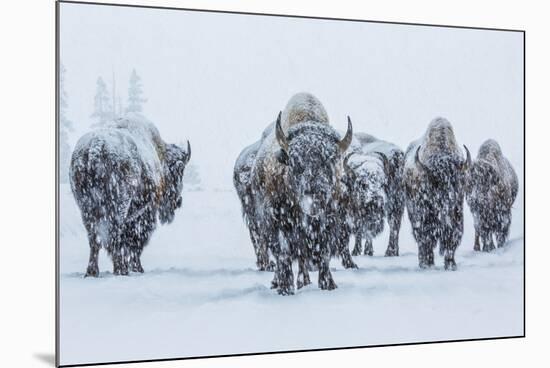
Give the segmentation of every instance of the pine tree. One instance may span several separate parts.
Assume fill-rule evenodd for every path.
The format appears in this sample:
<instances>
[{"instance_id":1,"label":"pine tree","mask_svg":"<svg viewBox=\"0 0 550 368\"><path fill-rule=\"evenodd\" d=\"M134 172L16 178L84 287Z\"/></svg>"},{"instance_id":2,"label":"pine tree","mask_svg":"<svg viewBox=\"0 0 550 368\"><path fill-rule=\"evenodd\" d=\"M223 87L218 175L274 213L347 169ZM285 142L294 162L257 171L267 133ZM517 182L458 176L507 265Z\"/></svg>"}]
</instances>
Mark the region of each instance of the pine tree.
<instances>
[{"instance_id":1,"label":"pine tree","mask_svg":"<svg viewBox=\"0 0 550 368\"><path fill-rule=\"evenodd\" d=\"M73 123L67 118L67 107L68 109L67 95L65 89L65 77L66 69L63 64L60 64L59 75L59 150L59 180L64 183L68 181L69 177L68 175L71 155L71 146L69 142L69 133L73 131Z\"/></svg>"},{"instance_id":2,"label":"pine tree","mask_svg":"<svg viewBox=\"0 0 550 368\"><path fill-rule=\"evenodd\" d=\"M97 120L93 126L101 126L107 123L107 122L113 115L113 109L110 104L110 100L106 85L102 78L103 77L98 77L96 84L96 93L94 99L94 110L91 116Z\"/></svg>"},{"instance_id":3,"label":"pine tree","mask_svg":"<svg viewBox=\"0 0 550 368\"><path fill-rule=\"evenodd\" d=\"M142 104L148 100L142 97L143 93L143 87L142 89L141 79L133 68L130 78L129 82L128 95L128 104L126 112L142 112Z\"/></svg>"}]
</instances>

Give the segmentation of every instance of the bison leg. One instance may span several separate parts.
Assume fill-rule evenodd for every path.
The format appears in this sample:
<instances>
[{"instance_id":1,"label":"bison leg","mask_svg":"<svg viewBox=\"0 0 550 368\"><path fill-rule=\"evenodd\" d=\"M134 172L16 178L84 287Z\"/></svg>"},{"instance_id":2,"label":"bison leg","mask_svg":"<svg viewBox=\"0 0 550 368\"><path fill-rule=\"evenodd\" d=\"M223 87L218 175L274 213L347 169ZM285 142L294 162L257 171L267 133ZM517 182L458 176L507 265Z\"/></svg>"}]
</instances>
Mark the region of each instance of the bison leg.
<instances>
[{"instance_id":1,"label":"bison leg","mask_svg":"<svg viewBox=\"0 0 550 368\"><path fill-rule=\"evenodd\" d=\"M481 233L481 238L483 245L483 252L490 252L494 250L495 248L493 237L490 231L484 230L482 234Z\"/></svg>"},{"instance_id":2,"label":"bison leg","mask_svg":"<svg viewBox=\"0 0 550 368\"><path fill-rule=\"evenodd\" d=\"M454 259L455 249L451 249L447 248L445 251L444 256L444 260L445 270L453 270L453 271L457 269L456 263Z\"/></svg>"},{"instance_id":3,"label":"bison leg","mask_svg":"<svg viewBox=\"0 0 550 368\"><path fill-rule=\"evenodd\" d=\"M342 238L338 238L334 240L338 243L337 244L339 249L338 250L340 254L342 260L342 264L344 268L349 269L357 269L358 267L354 261L352 259L349 248L349 237L347 236L342 236Z\"/></svg>"},{"instance_id":4,"label":"bison leg","mask_svg":"<svg viewBox=\"0 0 550 368\"><path fill-rule=\"evenodd\" d=\"M292 269L292 261L290 256L291 255L283 251L279 257L278 256L277 263L278 278L277 283L277 290L280 295L294 295L294 277Z\"/></svg>"},{"instance_id":5,"label":"bison leg","mask_svg":"<svg viewBox=\"0 0 550 368\"><path fill-rule=\"evenodd\" d=\"M98 257L100 246L96 241L95 234L89 237L90 250L89 261L85 277L98 277L99 275L98 261Z\"/></svg>"},{"instance_id":6,"label":"bison leg","mask_svg":"<svg viewBox=\"0 0 550 368\"><path fill-rule=\"evenodd\" d=\"M287 241L288 237L280 236L282 237L272 236L270 241L271 247L276 258L276 268L274 278L272 282L272 288L276 288L279 295L290 295L294 294L294 277L292 267L292 260L290 246Z\"/></svg>"},{"instance_id":7,"label":"bison leg","mask_svg":"<svg viewBox=\"0 0 550 368\"><path fill-rule=\"evenodd\" d=\"M144 270L141 263L140 257L141 257L142 250L143 249L140 248L133 250L130 253L130 268L132 272L137 272L142 273L145 271Z\"/></svg>"},{"instance_id":8,"label":"bison leg","mask_svg":"<svg viewBox=\"0 0 550 368\"><path fill-rule=\"evenodd\" d=\"M395 211L398 213L393 214L388 217L388 221L390 229L390 235L389 240L388 247L385 254L386 257L399 256L399 234L403 213L403 208L401 208L400 211Z\"/></svg>"},{"instance_id":9,"label":"bison leg","mask_svg":"<svg viewBox=\"0 0 550 368\"><path fill-rule=\"evenodd\" d=\"M329 267L329 259L324 258L321 263L319 269L319 276L318 285L320 289L325 290L332 290L336 288L337 288L337 286L334 281Z\"/></svg>"},{"instance_id":10,"label":"bison leg","mask_svg":"<svg viewBox=\"0 0 550 368\"><path fill-rule=\"evenodd\" d=\"M434 253L433 249L434 247L432 243L428 241L424 241L420 243L419 244L419 251L418 255L419 259L419 267L423 269L425 269L434 266Z\"/></svg>"},{"instance_id":11,"label":"bison leg","mask_svg":"<svg viewBox=\"0 0 550 368\"><path fill-rule=\"evenodd\" d=\"M311 284L311 280L310 279L309 274L304 257L299 257L299 269L297 277L297 289L301 289L301 288L310 284Z\"/></svg>"},{"instance_id":12,"label":"bison leg","mask_svg":"<svg viewBox=\"0 0 550 368\"><path fill-rule=\"evenodd\" d=\"M352 260L351 255L349 251L349 249L344 249L341 253L342 260L342 264L344 268L349 269L357 269L358 267L356 263Z\"/></svg>"},{"instance_id":13,"label":"bison leg","mask_svg":"<svg viewBox=\"0 0 550 368\"><path fill-rule=\"evenodd\" d=\"M355 244L352 253L353 256L357 256L361 254L362 250L362 241L361 234L357 233L356 235L355 233Z\"/></svg>"},{"instance_id":14,"label":"bison leg","mask_svg":"<svg viewBox=\"0 0 550 368\"><path fill-rule=\"evenodd\" d=\"M113 262L113 273L116 275L129 275L128 266L128 259L125 253L126 250L119 245L114 248L112 256Z\"/></svg>"},{"instance_id":15,"label":"bison leg","mask_svg":"<svg viewBox=\"0 0 550 368\"><path fill-rule=\"evenodd\" d=\"M324 243L326 244L321 244L320 253L320 257L318 281L318 285L320 289L325 290L334 290L337 286L334 281L329 267L330 261L330 249L328 249L328 244Z\"/></svg>"},{"instance_id":16,"label":"bison leg","mask_svg":"<svg viewBox=\"0 0 550 368\"><path fill-rule=\"evenodd\" d=\"M373 256L374 252L373 250L372 239L370 235L367 235L365 239L365 243L364 254L369 256Z\"/></svg>"},{"instance_id":17,"label":"bison leg","mask_svg":"<svg viewBox=\"0 0 550 368\"><path fill-rule=\"evenodd\" d=\"M257 227L253 224L252 220L248 220L250 221L249 226L249 230L251 241L253 245L257 260L256 265L260 271L266 271L269 267L269 259L267 251L267 244L261 240Z\"/></svg>"},{"instance_id":18,"label":"bison leg","mask_svg":"<svg viewBox=\"0 0 550 368\"><path fill-rule=\"evenodd\" d=\"M475 233L474 248L474 251L480 251L480 239L479 232L476 228Z\"/></svg>"},{"instance_id":19,"label":"bison leg","mask_svg":"<svg viewBox=\"0 0 550 368\"><path fill-rule=\"evenodd\" d=\"M496 234L497 247L499 248L503 247L507 239L509 234L509 230L511 222L511 214L507 214L502 216L502 223L499 230Z\"/></svg>"},{"instance_id":20,"label":"bison leg","mask_svg":"<svg viewBox=\"0 0 550 368\"><path fill-rule=\"evenodd\" d=\"M454 258L456 249L460 243L462 235L462 228L459 232L457 228L446 228L443 232L443 236L440 242L440 249L443 248L444 264L445 270L451 270L453 271L457 269L456 263Z\"/></svg>"}]
</instances>

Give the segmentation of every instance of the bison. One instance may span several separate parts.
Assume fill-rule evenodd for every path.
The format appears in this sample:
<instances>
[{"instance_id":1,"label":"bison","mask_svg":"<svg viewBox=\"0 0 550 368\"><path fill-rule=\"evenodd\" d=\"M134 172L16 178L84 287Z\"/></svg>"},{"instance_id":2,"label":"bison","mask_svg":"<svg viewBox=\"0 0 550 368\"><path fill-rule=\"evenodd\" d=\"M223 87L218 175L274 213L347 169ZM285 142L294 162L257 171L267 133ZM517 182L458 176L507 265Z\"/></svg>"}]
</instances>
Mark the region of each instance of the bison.
<instances>
[{"instance_id":1,"label":"bison","mask_svg":"<svg viewBox=\"0 0 550 368\"><path fill-rule=\"evenodd\" d=\"M343 139L330 125L327 114L319 99L308 93L300 93L293 96L288 103L283 113L279 113L274 128L264 139L257 152L251 172L251 183L252 191L255 195L255 215L258 219L260 239L276 258L276 268L272 286L277 289L279 294L286 295L294 293L294 277L292 269L292 261L297 258L299 267L297 282L298 289L310 283L307 267L308 263L315 259L319 261L319 288L328 290L336 288L329 267L331 253L330 244L335 242L338 207L338 193L341 189L341 157L352 142L352 123L348 116L348 129Z\"/></svg>"},{"instance_id":2,"label":"bison","mask_svg":"<svg viewBox=\"0 0 550 368\"><path fill-rule=\"evenodd\" d=\"M500 146L495 140L489 139L483 143L469 173L466 192L466 200L474 217L475 237L474 250L480 251L480 238L483 245L482 250L487 252L496 249L493 240L494 235L498 247L502 247L507 239L511 222L511 210L518 191L518 178L510 162L503 156Z\"/></svg>"},{"instance_id":3,"label":"bison","mask_svg":"<svg viewBox=\"0 0 550 368\"><path fill-rule=\"evenodd\" d=\"M260 241L259 224L260 219L256 216L256 197L252 190L251 181L251 171L254 164L257 153L262 143L262 139L242 149L237 159L234 167L233 182L241 203L243 217L249 230L250 238L253 245L256 257L256 264L259 270L264 271L266 270L271 271L275 268L274 262L270 261L269 252L265 243Z\"/></svg>"},{"instance_id":4,"label":"bison","mask_svg":"<svg viewBox=\"0 0 550 368\"><path fill-rule=\"evenodd\" d=\"M438 117L431 122L422 138L411 143L407 149L405 158L404 177L406 204L415 239L418 244L419 267L424 268L434 266L434 256L433 251L439 242L439 253L444 256L445 270L456 270L456 263L454 257L456 249L460 243L463 233L463 208L466 174L471 164L471 156L465 145L466 160L455 138L451 124L444 118Z\"/></svg>"},{"instance_id":5,"label":"bison","mask_svg":"<svg viewBox=\"0 0 550 368\"><path fill-rule=\"evenodd\" d=\"M404 162L404 152L394 144L380 140L371 135L357 132L354 136L354 142L346 154L344 161L345 174L343 178L347 189L343 196L345 216L344 226L347 226L348 234L344 240L344 251L348 249L349 233L354 234L355 238L355 244L352 254L357 255L361 254L363 246L361 240L365 239L364 255L373 255L372 239L382 232L386 218L390 229L389 243L384 255L389 256L399 256L398 238L405 204L402 177Z\"/></svg>"},{"instance_id":6,"label":"bison","mask_svg":"<svg viewBox=\"0 0 550 368\"><path fill-rule=\"evenodd\" d=\"M127 275L129 271L143 272L140 257L143 250L156 226L157 216L161 223L170 223L174 218L176 209L180 207L182 202L181 193L184 170L190 158L191 149L188 141L186 150L176 145L164 143L154 125L138 114L132 114L114 121L106 126L86 134L80 138L73 152L70 167L70 181L73 194L81 212L83 222L88 234L90 253L86 276L99 276L98 253L101 247L106 249L112 259L114 275Z\"/></svg>"}]
</instances>

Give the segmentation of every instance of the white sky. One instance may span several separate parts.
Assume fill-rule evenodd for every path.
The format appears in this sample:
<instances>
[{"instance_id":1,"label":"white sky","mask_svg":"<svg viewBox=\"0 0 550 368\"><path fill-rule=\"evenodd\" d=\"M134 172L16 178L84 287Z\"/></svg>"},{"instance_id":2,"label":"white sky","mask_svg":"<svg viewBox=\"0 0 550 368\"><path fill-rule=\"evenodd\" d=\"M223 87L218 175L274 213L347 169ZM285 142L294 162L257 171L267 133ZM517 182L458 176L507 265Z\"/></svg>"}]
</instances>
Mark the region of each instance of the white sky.
<instances>
[{"instance_id":1,"label":"white sky","mask_svg":"<svg viewBox=\"0 0 550 368\"><path fill-rule=\"evenodd\" d=\"M134 67L142 78L146 99L144 114L156 123L165 141L177 143L189 137L193 151L192 160L199 166L205 187L231 189L233 164L241 149L258 139L265 126L272 121L295 92L310 91L323 102L333 125L340 130L346 130L346 115L351 115L355 130L370 133L406 148L407 144L421 135L432 118L443 115L453 124L458 141L466 144L474 156L483 140L495 138L514 166L523 184L523 34L515 32L490 31L243 15L235 15L62 3L60 17L60 59L67 69L66 80L69 107L68 116L77 125L71 140L75 141L90 128L96 79L100 74L110 86L112 71L116 73L117 88L125 102L129 74Z\"/></svg>"}]
</instances>

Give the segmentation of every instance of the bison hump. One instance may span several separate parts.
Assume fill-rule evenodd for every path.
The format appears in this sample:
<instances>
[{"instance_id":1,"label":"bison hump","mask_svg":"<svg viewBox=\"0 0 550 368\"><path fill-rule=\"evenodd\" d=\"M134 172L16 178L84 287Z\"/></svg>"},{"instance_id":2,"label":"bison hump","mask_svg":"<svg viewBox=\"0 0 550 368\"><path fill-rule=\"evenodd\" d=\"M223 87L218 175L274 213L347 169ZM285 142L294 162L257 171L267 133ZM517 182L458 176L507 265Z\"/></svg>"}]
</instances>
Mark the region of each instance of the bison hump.
<instances>
[{"instance_id":1,"label":"bison hump","mask_svg":"<svg viewBox=\"0 0 550 368\"><path fill-rule=\"evenodd\" d=\"M296 94L290 98L282 114L282 127L285 132L287 132L289 128L297 124L307 122L314 122L324 124L329 124L329 119L326 111L320 100L310 93L304 92Z\"/></svg>"},{"instance_id":2,"label":"bison hump","mask_svg":"<svg viewBox=\"0 0 550 368\"><path fill-rule=\"evenodd\" d=\"M97 154L100 150L103 157L111 161L119 163L127 163L132 167L139 167L146 172L143 173L157 185L161 185L162 175L162 157L164 154L164 145L157 130L154 125L136 114L133 114L124 118L118 119L104 127L86 134L78 142L74 151L76 155L86 150L90 153Z\"/></svg>"}]
</instances>

